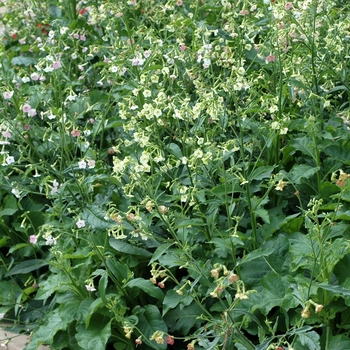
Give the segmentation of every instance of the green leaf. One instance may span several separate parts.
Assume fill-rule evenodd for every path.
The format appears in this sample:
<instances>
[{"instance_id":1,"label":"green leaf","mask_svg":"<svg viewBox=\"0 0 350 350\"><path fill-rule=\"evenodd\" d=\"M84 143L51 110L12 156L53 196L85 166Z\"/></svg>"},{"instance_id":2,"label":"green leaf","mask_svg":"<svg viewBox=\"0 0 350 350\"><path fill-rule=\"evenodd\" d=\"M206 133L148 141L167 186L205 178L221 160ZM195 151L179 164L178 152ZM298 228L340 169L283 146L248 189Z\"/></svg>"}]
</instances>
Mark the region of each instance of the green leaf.
<instances>
[{"instance_id":1,"label":"green leaf","mask_svg":"<svg viewBox=\"0 0 350 350\"><path fill-rule=\"evenodd\" d=\"M348 147L344 147L337 145L331 145L322 150L324 153L330 157L336 160L338 160L347 165L349 165L350 163L350 151Z\"/></svg>"},{"instance_id":2,"label":"green leaf","mask_svg":"<svg viewBox=\"0 0 350 350\"><path fill-rule=\"evenodd\" d=\"M23 261L23 262L17 265L8 272L5 276L12 276L18 274L24 274L40 269L40 268L48 265L49 264L47 261L39 259L31 259L29 260Z\"/></svg>"},{"instance_id":3,"label":"green leaf","mask_svg":"<svg viewBox=\"0 0 350 350\"><path fill-rule=\"evenodd\" d=\"M192 303L192 304L186 307L179 305L173 310L169 311L164 317L165 322L171 326L170 331L173 332L177 331L178 332L185 336L189 334L189 332L193 327L197 329L201 323L197 318L204 312L196 303Z\"/></svg>"},{"instance_id":4,"label":"green leaf","mask_svg":"<svg viewBox=\"0 0 350 350\"><path fill-rule=\"evenodd\" d=\"M315 146L313 140L311 139L307 136L302 136L304 137L294 138L296 139L292 140L292 144L295 150L297 150L301 151L304 155L308 155L309 156L313 159L315 159L315 155L314 150Z\"/></svg>"},{"instance_id":5,"label":"green leaf","mask_svg":"<svg viewBox=\"0 0 350 350\"><path fill-rule=\"evenodd\" d=\"M51 344L56 333L61 330L65 330L67 327L67 323L61 318L57 309L48 313L45 320L43 325L39 326L33 333L29 345L23 350L37 350L41 344Z\"/></svg>"},{"instance_id":6,"label":"green leaf","mask_svg":"<svg viewBox=\"0 0 350 350\"><path fill-rule=\"evenodd\" d=\"M350 349L350 340L347 336L343 335L339 335L333 336L331 334L329 341L327 345L327 349L330 350L331 350Z\"/></svg>"},{"instance_id":7,"label":"green leaf","mask_svg":"<svg viewBox=\"0 0 350 350\"><path fill-rule=\"evenodd\" d=\"M270 218L269 214L267 210L263 208L259 208L255 210L255 212L256 216L261 218L264 222L265 223L269 224L270 222Z\"/></svg>"},{"instance_id":8,"label":"green leaf","mask_svg":"<svg viewBox=\"0 0 350 350\"><path fill-rule=\"evenodd\" d=\"M159 300L163 300L164 298L164 294L160 288L156 286L149 280L148 280L141 278L136 278L126 283L125 287L133 288L137 288L143 291L149 295Z\"/></svg>"},{"instance_id":9,"label":"green leaf","mask_svg":"<svg viewBox=\"0 0 350 350\"><path fill-rule=\"evenodd\" d=\"M99 206L95 205L89 205L84 209L82 217L88 225L90 225L92 229L105 231L113 226L113 223L110 222L105 219L106 214Z\"/></svg>"},{"instance_id":10,"label":"green leaf","mask_svg":"<svg viewBox=\"0 0 350 350\"><path fill-rule=\"evenodd\" d=\"M9 216L15 214L18 210L17 201L15 197L13 196L6 196L4 199L4 210L3 208L0 212L0 217L3 216Z\"/></svg>"},{"instance_id":11,"label":"green leaf","mask_svg":"<svg viewBox=\"0 0 350 350\"><path fill-rule=\"evenodd\" d=\"M320 167L313 167L309 165L305 164L295 164L292 169L286 176L287 176L288 180L295 184L301 184L303 178L310 178L320 170ZM282 174L286 174L285 172L281 171Z\"/></svg>"},{"instance_id":12,"label":"green leaf","mask_svg":"<svg viewBox=\"0 0 350 350\"><path fill-rule=\"evenodd\" d=\"M168 147L170 152L174 155L179 159L181 159L183 157L182 152L180 148L177 144L173 143L171 143Z\"/></svg>"},{"instance_id":13,"label":"green leaf","mask_svg":"<svg viewBox=\"0 0 350 350\"><path fill-rule=\"evenodd\" d=\"M11 64L14 65L22 65L27 66L34 65L38 63L38 59L36 58L21 56L16 56L18 57L14 57L11 61Z\"/></svg>"},{"instance_id":14,"label":"green leaf","mask_svg":"<svg viewBox=\"0 0 350 350\"><path fill-rule=\"evenodd\" d=\"M290 283L288 277L275 274L270 274L265 276L261 280L261 285L263 286L263 290L257 294L254 294L250 297L254 304L253 310L258 309L263 313L261 314L267 315L271 309L277 306L282 307L286 312L291 308L298 306L298 301L294 299L293 295L288 291L288 287Z\"/></svg>"},{"instance_id":15,"label":"green leaf","mask_svg":"<svg viewBox=\"0 0 350 350\"><path fill-rule=\"evenodd\" d=\"M161 245L154 251L152 258L149 263L149 265L160 258L164 253L168 251L170 247L174 245L176 243L166 243Z\"/></svg>"},{"instance_id":16,"label":"green leaf","mask_svg":"<svg viewBox=\"0 0 350 350\"><path fill-rule=\"evenodd\" d=\"M248 181L256 180L260 181L264 179L265 178L270 178L272 173L276 166L261 166L252 171L248 177Z\"/></svg>"},{"instance_id":17,"label":"green leaf","mask_svg":"<svg viewBox=\"0 0 350 350\"><path fill-rule=\"evenodd\" d=\"M113 237L111 237L109 241L110 246L116 250L121 253L125 253L127 255L133 255L148 258L152 257L152 253L142 248L136 247L130 244L120 240L118 240Z\"/></svg>"},{"instance_id":18,"label":"green leaf","mask_svg":"<svg viewBox=\"0 0 350 350\"><path fill-rule=\"evenodd\" d=\"M166 334L168 331L168 329L165 322L164 322L158 309L155 305L148 305L141 309L135 308L132 312L141 312L142 314L138 316L138 321L137 326L143 336L144 334L143 340L147 345L154 349L159 349L159 350L168 348L166 342L163 344L158 344L153 340L149 340L156 331L160 331Z\"/></svg>"},{"instance_id":19,"label":"green leaf","mask_svg":"<svg viewBox=\"0 0 350 350\"><path fill-rule=\"evenodd\" d=\"M100 315L93 315L90 322L88 329L82 324L77 327L77 333L75 336L79 346L81 346L85 350L89 350L106 349L107 342L111 335L111 321L109 318L103 317Z\"/></svg>"},{"instance_id":20,"label":"green leaf","mask_svg":"<svg viewBox=\"0 0 350 350\"><path fill-rule=\"evenodd\" d=\"M316 286L319 288L321 288L332 292L336 294L337 296L348 297L350 296L350 290L346 288L336 285L329 285L325 284L321 283L323 284L317 284Z\"/></svg>"},{"instance_id":21,"label":"green leaf","mask_svg":"<svg viewBox=\"0 0 350 350\"><path fill-rule=\"evenodd\" d=\"M309 332L300 334L297 335L298 342L300 342L300 344L305 346L304 350L321 350L320 343L320 338L318 334L314 331ZM295 347L296 349L300 349L296 346Z\"/></svg>"},{"instance_id":22,"label":"green leaf","mask_svg":"<svg viewBox=\"0 0 350 350\"><path fill-rule=\"evenodd\" d=\"M131 274L127 266L126 266L118 261L113 257L107 257L106 260L106 265L108 268L112 273L117 280L122 283L128 279L129 277L129 273Z\"/></svg>"},{"instance_id":23,"label":"green leaf","mask_svg":"<svg viewBox=\"0 0 350 350\"><path fill-rule=\"evenodd\" d=\"M183 295L179 295L174 289L170 289L166 294L163 301L163 310L162 317L170 310L175 308L176 307L180 304L187 306L193 301L193 298L189 295L184 297Z\"/></svg>"}]
</instances>

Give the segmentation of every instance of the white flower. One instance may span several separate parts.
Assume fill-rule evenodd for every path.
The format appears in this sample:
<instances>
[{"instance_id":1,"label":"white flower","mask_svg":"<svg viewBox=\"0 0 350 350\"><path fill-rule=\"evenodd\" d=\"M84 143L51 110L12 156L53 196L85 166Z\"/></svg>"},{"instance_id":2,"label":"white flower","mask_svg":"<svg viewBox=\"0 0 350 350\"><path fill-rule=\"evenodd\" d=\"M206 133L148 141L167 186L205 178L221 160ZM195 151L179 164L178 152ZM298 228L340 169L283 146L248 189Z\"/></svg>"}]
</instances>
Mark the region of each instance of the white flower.
<instances>
[{"instance_id":1,"label":"white flower","mask_svg":"<svg viewBox=\"0 0 350 350\"><path fill-rule=\"evenodd\" d=\"M78 162L78 167L81 169L86 169L87 165L86 161L84 160L82 160Z\"/></svg>"},{"instance_id":2,"label":"white flower","mask_svg":"<svg viewBox=\"0 0 350 350\"><path fill-rule=\"evenodd\" d=\"M97 290L92 286L90 285L85 285L85 286L87 290L88 291L92 292Z\"/></svg>"},{"instance_id":3,"label":"white flower","mask_svg":"<svg viewBox=\"0 0 350 350\"><path fill-rule=\"evenodd\" d=\"M14 194L16 198L20 198L20 191L19 190L14 188L14 189L11 190L12 194Z\"/></svg>"},{"instance_id":4,"label":"white flower","mask_svg":"<svg viewBox=\"0 0 350 350\"><path fill-rule=\"evenodd\" d=\"M88 160L87 163L88 163L88 167L91 169L94 168L96 163L95 164L95 160Z\"/></svg>"},{"instance_id":5,"label":"white flower","mask_svg":"<svg viewBox=\"0 0 350 350\"><path fill-rule=\"evenodd\" d=\"M81 219L79 219L76 223L76 224L78 228L82 228L85 227L85 221Z\"/></svg>"},{"instance_id":6,"label":"white flower","mask_svg":"<svg viewBox=\"0 0 350 350\"><path fill-rule=\"evenodd\" d=\"M7 156L7 158L5 160L8 165L14 163L15 161L14 157L12 156Z\"/></svg>"}]
</instances>

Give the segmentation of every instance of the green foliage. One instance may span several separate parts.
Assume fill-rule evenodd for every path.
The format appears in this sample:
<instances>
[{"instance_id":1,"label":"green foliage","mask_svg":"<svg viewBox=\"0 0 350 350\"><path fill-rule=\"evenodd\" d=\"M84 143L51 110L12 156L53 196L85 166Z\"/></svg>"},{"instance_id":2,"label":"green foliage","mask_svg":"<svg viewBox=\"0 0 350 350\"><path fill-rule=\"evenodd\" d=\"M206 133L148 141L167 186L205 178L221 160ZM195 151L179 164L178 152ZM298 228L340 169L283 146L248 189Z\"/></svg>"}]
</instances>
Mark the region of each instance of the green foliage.
<instances>
[{"instance_id":1,"label":"green foliage","mask_svg":"<svg viewBox=\"0 0 350 350\"><path fill-rule=\"evenodd\" d=\"M185 349L344 349L349 347L350 251L348 223L350 219L349 130L349 58L343 53L348 51L349 5L328 0L299 2L265 1L126 1L82 2L70 1L7 1L7 11L1 18L5 29L0 48L0 318L15 322L17 329L33 331L26 350L48 343L53 349Z\"/></svg>"}]
</instances>

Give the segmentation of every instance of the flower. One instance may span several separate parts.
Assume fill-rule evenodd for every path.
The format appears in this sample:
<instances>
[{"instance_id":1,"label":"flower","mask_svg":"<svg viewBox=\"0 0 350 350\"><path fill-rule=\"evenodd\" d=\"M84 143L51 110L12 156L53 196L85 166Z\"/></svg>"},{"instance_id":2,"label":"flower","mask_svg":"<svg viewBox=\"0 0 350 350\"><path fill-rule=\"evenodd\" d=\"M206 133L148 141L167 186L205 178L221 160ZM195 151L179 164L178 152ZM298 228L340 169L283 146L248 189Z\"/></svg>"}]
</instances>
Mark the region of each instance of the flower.
<instances>
[{"instance_id":1,"label":"flower","mask_svg":"<svg viewBox=\"0 0 350 350\"><path fill-rule=\"evenodd\" d=\"M81 219L80 219L76 222L76 225L78 228L82 228L86 226L85 221Z\"/></svg>"},{"instance_id":2,"label":"flower","mask_svg":"<svg viewBox=\"0 0 350 350\"><path fill-rule=\"evenodd\" d=\"M281 179L281 181L280 179L275 189L279 191L283 191L284 187L289 183L287 182L286 182Z\"/></svg>"},{"instance_id":3,"label":"flower","mask_svg":"<svg viewBox=\"0 0 350 350\"><path fill-rule=\"evenodd\" d=\"M27 103L23 105L22 110L24 113L29 113L32 108L29 104L28 105Z\"/></svg>"},{"instance_id":4,"label":"flower","mask_svg":"<svg viewBox=\"0 0 350 350\"><path fill-rule=\"evenodd\" d=\"M324 306L320 304L317 304L315 307L315 313L317 313L321 312Z\"/></svg>"},{"instance_id":5,"label":"flower","mask_svg":"<svg viewBox=\"0 0 350 350\"><path fill-rule=\"evenodd\" d=\"M79 130L75 129L74 128L71 132L71 135L74 137L79 137L81 134Z\"/></svg>"},{"instance_id":6,"label":"flower","mask_svg":"<svg viewBox=\"0 0 350 350\"><path fill-rule=\"evenodd\" d=\"M53 69L55 70L61 67L62 65L60 61L55 61L52 66Z\"/></svg>"},{"instance_id":7,"label":"flower","mask_svg":"<svg viewBox=\"0 0 350 350\"><path fill-rule=\"evenodd\" d=\"M309 318L310 316L310 311L306 308L307 309L303 309L301 312L301 317L304 318Z\"/></svg>"},{"instance_id":8,"label":"flower","mask_svg":"<svg viewBox=\"0 0 350 350\"><path fill-rule=\"evenodd\" d=\"M6 91L4 92L3 93L3 98L6 99L11 99L14 93L13 91Z\"/></svg>"},{"instance_id":9,"label":"flower","mask_svg":"<svg viewBox=\"0 0 350 350\"><path fill-rule=\"evenodd\" d=\"M293 8L293 3L291 2L287 2L284 7L286 9L284 10L289 10Z\"/></svg>"},{"instance_id":10,"label":"flower","mask_svg":"<svg viewBox=\"0 0 350 350\"><path fill-rule=\"evenodd\" d=\"M9 131L6 131L2 132L3 137L6 138L11 138L12 135L11 134Z\"/></svg>"},{"instance_id":11,"label":"flower","mask_svg":"<svg viewBox=\"0 0 350 350\"><path fill-rule=\"evenodd\" d=\"M35 117L33 116L37 115L36 109L32 108L31 108L29 112L28 111L28 115L31 117Z\"/></svg>"},{"instance_id":12,"label":"flower","mask_svg":"<svg viewBox=\"0 0 350 350\"><path fill-rule=\"evenodd\" d=\"M97 290L93 287L95 286L89 285L85 285L86 290L90 292L96 291Z\"/></svg>"},{"instance_id":13,"label":"flower","mask_svg":"<svg viewBox=\"0 0 350 350\"><path fill-rule=\"evenodd\" d=\"M175 341L174 342L174 337L169 335L166 337L166 343L169 345L173 345Z\"/></svg>"},{"instance_id":14,"label":"flower","mask_svg":"<svg viewBox=\"0 0 350 350\"><path fill-rule=\"evenodd\" d=\"M169 208L163 205L162 205L158 207L159 213L162 214L166 214L168 212Z\"/></svg>"},{"instance_id":15,"label":"flower","mask_svg":"<svg viewBox=\"0 0 350 350\"><path fill-rule=\"evenodd\" d=\"M35 244L36 244L37 240L37 239L36 235L30 235L29 239L30 243Z\"/></svg>"},{"instance_id":16,"label":"flower","mask_svg":"<svg viewBox=\"0 0 350 350\"><path fill-rule=\"evenodd\" d=\"M7 156L6 160L5 158L6 164L8 164L9 165L15 162L15 160L13 156Z\"/></svg>"},{"instance_id":17,"label":"flower","mask_svg":"<svg viewBox=\"0 0 350 350\"><path fill-rule=\"evenodd\" d=\"M163 334L164 336L163 332L159 331L155 331L157 332L154 332L150 339L151 340L155 340L157 344L164 344Z\"/></svg>"},{"instance_id":18,"label":"flower","mask_svg":"<svg viewBox=\"0 0 350 350\"><path fill-rule=\"evenodd\" d=\"M82 160L78 162L78 167L81 169L85 169L87 166L87 164L85 160Z\"/></svg>"},{"instance_id":19,"label":"flower","mask_svg":"<svg viewBox=\"0 0 350 350\"><path fill-rule=\"evenodd\" d=\"M276 56L272 55L268 55L266 58L266 62L268 63L271 62L275 62L276 60Z\"/></svg>"}]
</instances>

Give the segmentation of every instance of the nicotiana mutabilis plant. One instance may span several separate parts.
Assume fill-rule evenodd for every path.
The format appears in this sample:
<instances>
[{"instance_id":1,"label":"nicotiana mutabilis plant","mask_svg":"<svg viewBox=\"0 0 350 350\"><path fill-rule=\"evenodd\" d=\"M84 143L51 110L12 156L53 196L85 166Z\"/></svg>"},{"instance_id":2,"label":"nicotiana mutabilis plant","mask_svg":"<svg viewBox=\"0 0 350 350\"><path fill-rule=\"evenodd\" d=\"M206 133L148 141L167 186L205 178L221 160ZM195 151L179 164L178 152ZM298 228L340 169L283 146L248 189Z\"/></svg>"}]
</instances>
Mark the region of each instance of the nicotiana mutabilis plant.
<instances>
[{"instance_id":1,"label":"nicotiana mutabilis plant","mask_svg":"<svg viewBox=\"0 0 350 350\"><path fill-rule=\"evenodd\" d=\"M349 89L349 6L345 1L219 0L45 1L6 1L0 2L7 9L0 19L5 24L0 46L0 317L32 336L25 350L34 350L42 343L54 349L260 349L345 349L349 347L348 310L350 304L349 243L350 198Z\"/></svg>"}]
</instances>

